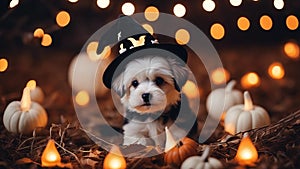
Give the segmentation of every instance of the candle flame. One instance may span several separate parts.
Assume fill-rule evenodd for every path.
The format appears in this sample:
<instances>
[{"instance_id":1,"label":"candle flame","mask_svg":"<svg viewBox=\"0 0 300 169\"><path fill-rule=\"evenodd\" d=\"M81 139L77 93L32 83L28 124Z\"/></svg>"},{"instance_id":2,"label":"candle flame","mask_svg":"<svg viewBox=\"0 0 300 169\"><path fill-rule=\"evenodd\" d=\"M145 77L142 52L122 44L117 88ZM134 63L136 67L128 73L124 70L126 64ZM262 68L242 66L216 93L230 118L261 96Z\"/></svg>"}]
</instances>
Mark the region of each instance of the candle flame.
<instances>
[{"instance_id":1,"label":"candle flame","mask_svg":"<svg viewBox=\"0 0 300 169\"><path fill-rule=\"evenodd\" d=\"M236 160L242 165L252 165L257 161L258 157L258 153L248 134L244 134L244 135L242 139L238 148L237 153L235 157Z\"/></svg>"},{"instance_id":2,"label":"candle flame","mask_svg":"<svg viewBox=\"0 0 300 169\"><path fill-rule=\"evenodd\" d=\"M30 90L30 89L29 87L25 87L23 91L23 94L21 100L21 110L22 112L26 112L30 110L31 106Z\"/></svg>"},{"instance_id":3,"label":"candle flame","mask_svg":"<svg viewBox=\"0 0 300 169\"><path fill-rule=\"evenodd\" d=\"M249 92L247 91L245 91L244 94L244 110L247 111L253 110L254 106L253 108L253 103Z\"/></svg>"},{"instance_id":4,"label":"candle flame","mask_svg":"<svg viewBox=\"0 0 300 169\"><path fill-rule=\"evenodd\" d=\"M106 157L105 158L103 164L103 168L106 169L125 169L126 167L126 162L118 146L114 145L113 145L110 151Z\"/></svg>"},{"instance_id":5,"label":"candle flame","mask_svg":"<svg viewBox=\"0 0 300 169\"><path fill-rule=\"evenodd\" d=\"M60 166L61 164L61 158L59 153L55 145L55 141L52 139L51 138L48 142L44 151L42 154L41 160L42 164L42 167L51 167Z\"/></svg>"}]
</instances>

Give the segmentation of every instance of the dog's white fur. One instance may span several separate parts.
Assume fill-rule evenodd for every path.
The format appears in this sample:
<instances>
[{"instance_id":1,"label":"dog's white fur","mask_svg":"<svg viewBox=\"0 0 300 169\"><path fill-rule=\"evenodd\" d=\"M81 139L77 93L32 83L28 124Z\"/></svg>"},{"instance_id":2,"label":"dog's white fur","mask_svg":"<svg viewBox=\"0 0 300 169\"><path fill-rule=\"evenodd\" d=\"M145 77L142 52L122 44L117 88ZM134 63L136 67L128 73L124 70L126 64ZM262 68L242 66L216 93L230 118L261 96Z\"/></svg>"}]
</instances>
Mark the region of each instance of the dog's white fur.
<instances>
[{"instance_id":1,"label":"dog's white fur","mask_svg":"<svg viewBox=\"0 0 300 169\"><path fill-rule=\"evenodd\" d=\"M112 83L112 87L121 97L121 103L123 104L127 111L132 111L141 114L155 113L159 115L164 112L168 111L170 107L180 101L180 92L175 89L174 79L180 88L186 81L190 70L174 59L155 56L148 56L146 57L140 58L130 61L126 66L125 71L120 74ZM164 146L164 135L158 135L163 132L165 127L160 120L150 118L143 121L136 120L133 118L128 124L124 125L124 138L123 145L136 144L151 145L155 144L160 146ZM173 130L177 132L174 134L176 138L180 138L184 136L186 132L173 125L172 126ZM148 93L152 96L149 101L150 105L145 105L145 101L141 97L143 93ZM163 78L164 82L162 85L157 85L155 81L157 77ZM132 84L133 80L137 80L139 84L135 88ZM173 122L169 122L165 125L171 125Z\"/></svg>"}]
</instances>

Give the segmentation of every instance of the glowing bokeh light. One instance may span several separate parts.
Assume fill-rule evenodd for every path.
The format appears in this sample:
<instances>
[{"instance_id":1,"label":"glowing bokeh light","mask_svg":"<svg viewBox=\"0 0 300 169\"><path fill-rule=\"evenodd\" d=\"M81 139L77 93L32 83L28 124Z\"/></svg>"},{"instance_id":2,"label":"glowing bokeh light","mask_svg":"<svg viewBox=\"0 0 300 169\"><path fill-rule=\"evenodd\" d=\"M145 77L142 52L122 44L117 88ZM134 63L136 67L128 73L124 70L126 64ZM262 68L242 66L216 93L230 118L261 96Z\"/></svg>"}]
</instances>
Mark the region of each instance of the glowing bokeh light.
<instances>
[{"instance_id":1,"label":"glowing bokeh light","mask_svg":"<svg viewBox=\"0 0 300 169\"><path fill-rule=\"evenodd\" d=\"M44 36L44 32L43 29L39 28L38 28L34 31L33 36L36 38L42 38Z\"/></svg>"},{"instance_id":2,"label":"glowing bokeh light","mask_svg":"<svg viewBox=\"0 0 300 169\"><path fill-rule=\"evenodd\" d=\"M204 0L202 4L203 9L208 12L212 12L215 8L216 6L214 1L212 0Z\"/></svg>"},{"instance_id":3,"label":"glowing bokeh light","mask_svg":"<svg viewBox=\"0 0 300 169\"><path fill-rule=\"evenodd\" d=\"M10 8L13 8L19 4L19 0L11 0L10 4L9 5Z\"/></svg>"},{"instance_id":4,"label":"glowing bokeh light","mask_svg":"<svg viewBox=\"0 0 300 169\"><path fill-rule=\"evenodd\" d=\"M216 23L212 25L210 29L210 33L213 38L217 40L219 40L223 38L225 34L225 30L223 26L219 23Z\"/></svg>"},{"instance_id":5,"label":"glowing bokeh light","mask_svg":"<svg viewBox=\"0 0 300 169\"><path fill-rule=\"evenodd\" d=\"M97 5L98 7L103 9L108 7L110 3L110 0L97 0Z\"/></svg>"},{"instance_id":6,"label":"glowing bokeh light","mask_svg":"<svg viewBox=\"0 0 300 169\"><path fill-rule=\"evenodd\" d=\"M142 25L144 29L146 29L152 36L154 32L154 31L152 26L148 24L144 24Z\"/></svg>"},{"instance_id":7,"label":"glowing bokeh light","mask_svg":"<svg viewBox=\"0 0 300 169\"><path fill-rule=\"evenodd\" d=\"M190 35L188 31L184 29L180 29L176 31L175 38L177 43L181 45L184 45L188 43L190 39Z\"/></svg>"},{"instance_id":8,"label":"glowing bokeh light","mask_svg":"<svg viewBox=\"0 0 300 169\"><path fill-rule=\"evenodd\" d=\"M148 21L156 21L158 19L159 15L159 11L156 7L152 6L150 6L146 8L144 13L145 17Z\"/></svg>"},{"instance_id":9,"label":"glowing bokeh light","mask_svg":"<svg viewBox=\"0 0 300 169\"><path fill-rule=\"evenodd\" d=\"M230 0L230 3L231 5L236 7L241 5L242 1L243 0Z\"/></svg>"},{"instance_id":10,"label":"glowing bokeh light","mask_svg":"<svg viewBox=\"0 0 300 169\"><path fill-rule=\"evenodd\" d=\"M64 11L61 11L57 14L56 19L56 23L59 25L57 26L64 27L68 25L70 21L70 17L71 18L68 12Z\"/></svg>"},{"instance_id":11,"label":"glowing bokeh light","mask_svg":"<svg viewBox=\"0 0 300 169\"><path fill-rule=\"evenodd\" d=\"M292 59L298 59L300 56L300 52L299 45L294 42L290 41L292 42L287 42L284 46L284 52L286 55L287 56Z\"/></svg>"},{"instance_id":12,"label":"glowing bokeh light","mask_svg":"<svg viewBox=\"0 0 300 169\"><path fill-rule=\"evenodd\" d=\"M273 24L272 19L267 15L263 15L260 19L260 26L265 30L270 30L272 28Z\"/></svg>"},{"instance_id":13,"label":"glowing bokeh light","mask_svg":"<svg viewBox=\"0 0 300 169\"><path fill-rule=\"evenodd\" d=\"M78 0L68 0L69 2L74 3L78 2Z\"/></svg>"},{"instance_id":14,"label":"glowing bokeh light","mask_svg":"<svg viewBox=\"0 0 300 169\"><path fill-rule=\"evenodd\" d=\"M279 10L283 9L284 5L284 1L282 0L274 0L273 3L274 7Z\"/></svg>"},{"instance_id":15,"label":"glowing bokeh light","mask_svg":"<svg viewBox=\"0 0 300 169\"><path fill-rule=\"evenodd\" d=\"M297 17L293 15L289 15L286 19L286 25L288 28L288 29L292 30L296 30L298 28L299 24L298 18Z\"/></svg>"},{"instance_id":16,"label":"glowing bokeh light","mask_svg":"<svg viewBox=\"0 0 300 169\"><path fill-rule=\"evenodd\" d=\"M260 79L258 75L257 74L253 72L250 72L246 74L241 78L241 84L243 88L245 88L258 87L260 84Z\"/></svg>"},{"instance_id":17,"label":"glowing bokeh light","mask_svg":"<svg viewBox=\"0 0 300 169\"><path fill-rule=\"evenodd\" d=\"M174 12L175 16L179 17L183 17L186 13L186 9L184 5L180 4L176 4L173 9L173 14Z\"/></svg>"},{"instance_id":18,"label":"glowing bokeh light","mask_svg":"<svg viewBox=\"0 0 300 169\"><path fill-rule=\"evenodd\" d=\"M249 29L250 25L250 21L245 17L240 17L237 22L238 28L243 31L245 31Z\"/></svg>"},{"instance_id":19,"label":"glowing bokeh light","mask_svg":"<svg viewBox=\"0 0 300 169\"><path fill-rule=\"evenodd\" d=\"M6 71L8 67L8 63L7 59L3 58L1 59L0 60L0 72L2 72Z\"/></svg>"},{"instance_id":20,"label":"glowing bokeh light","mask_svg":"<svg viewBox=\"0 0 300 169\"><path fill-rule=\"evenodd\" d=\"M230 78L230 74L226 69L222 68L218 68L214 70L211 75L212 80L214 84L218 84L217 85L226 83Z\"/></svg>"},{"instance_id":21,"label":"glowing bokeh light","mask_svg":"<svg viewBox=\"0 0 300 169\"><path fill-rule=\"evenodd\" d=\"M81 90L83 91L80 91L76 94L75 99L76 103L81 106L84 106L88 104L90 99L89 95L87 91Z\"/></svg>"},{"instance_id":22,"label":"glowing bokeh light","mask_svg":"<svg viewBox=\"0 0 300 169\"><path fill-rule=\"evenodd\" d=\"M52 43L52 37L48 34L44 34L44 36L42 38L41 45L44 46L50 46Z\"/></svg>"},{"instance_id":23,"label":"glowing bokeh light","mask_svg":"<svg viewBox=\"0 0 300 169\"><path fill-rule=\"evenodd\" d=\"M275 62L271 64L268 69L268 73L271 78L276 79L282 79L284 77L285 73L285 71L282 64L278 62Z\"/></svg>"},{"instance_id":24,"label":"glowing bokeh light","mask_svg":"<svg viewBox=\"0 0 300 169\"><path fill-rule=\"evenodd\" d=\"M121 9L123 14L128 16L132 15L135 11L135 6L131 3L129 2L127 2L123 4Z\"/></svg>"}]
</instances>

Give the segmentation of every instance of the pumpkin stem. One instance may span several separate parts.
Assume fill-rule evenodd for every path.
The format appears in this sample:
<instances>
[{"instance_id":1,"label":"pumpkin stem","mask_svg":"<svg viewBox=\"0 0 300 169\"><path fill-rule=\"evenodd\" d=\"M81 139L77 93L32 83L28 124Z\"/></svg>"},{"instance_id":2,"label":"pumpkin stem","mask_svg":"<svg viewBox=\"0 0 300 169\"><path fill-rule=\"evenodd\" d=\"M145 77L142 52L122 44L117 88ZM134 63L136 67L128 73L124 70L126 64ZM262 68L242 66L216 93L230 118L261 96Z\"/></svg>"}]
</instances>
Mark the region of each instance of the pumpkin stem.
<instances>
[{"instance_id":1,"label":"pumpkin stem","mask_svg":"<svg viewBox=\"0 0 300 169\"><path fill-rule=\"evenodd\" d=\"M208 146L206 146L204 151L203 152L202 156L201 157L203 161L207 162L209 157L210 147Z\"/></svg>"},{"instance_id":2,"label":"pumpkin stem","mask_svg":"<svg viewBox=\"0 0 300 169\"><path fill-rule=\"evenodd\" d=\"M235 85L236 85L236 81L235 80L231 80L226 86L225 89L226 92L228 92L232 91Z\"/></svg>"},{"instance_id":3,"label":"pumpkin stem","mask_svg":"<svg viewBox=\"0 0 300 169\"><path fill-rule=\"evenodd\" d=\"M22 97L21 100L21 110L22 112L26 112L30 110L31 106L30 90L30 89L29 87L25 87L23 91Z\"/></svg>"},{"instance_id":4,"label":"pumpkin stem","mask_svg":"<svg viewBox=\"0 0 300 169\"><path fill-rule=\"evenodd\" d=\"M245 91L244 94L244 110L246 111L253 110L253 103L250 95L248 91Z\"/></svg>"}]
</instances>

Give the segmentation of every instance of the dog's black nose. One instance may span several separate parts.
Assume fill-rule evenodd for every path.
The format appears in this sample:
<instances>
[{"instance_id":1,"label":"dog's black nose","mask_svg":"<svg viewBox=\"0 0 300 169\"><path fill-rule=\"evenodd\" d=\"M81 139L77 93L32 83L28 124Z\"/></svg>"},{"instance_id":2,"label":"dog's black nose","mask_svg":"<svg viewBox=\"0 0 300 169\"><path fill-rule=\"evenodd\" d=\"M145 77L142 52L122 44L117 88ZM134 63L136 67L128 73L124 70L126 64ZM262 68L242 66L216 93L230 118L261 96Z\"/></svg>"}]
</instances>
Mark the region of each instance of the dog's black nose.
<instances>
[{"instance_id":1,"label":"dog's black nose","mask_svg":"<svg viewBox=\"0 0 300 169\"><path fill-rule=\"evenodd\" d=\"M143 101L145 102L149 102L151 98L151 94L149 93L143 93L142 96Z\"/></svg>"}]
</instances>

